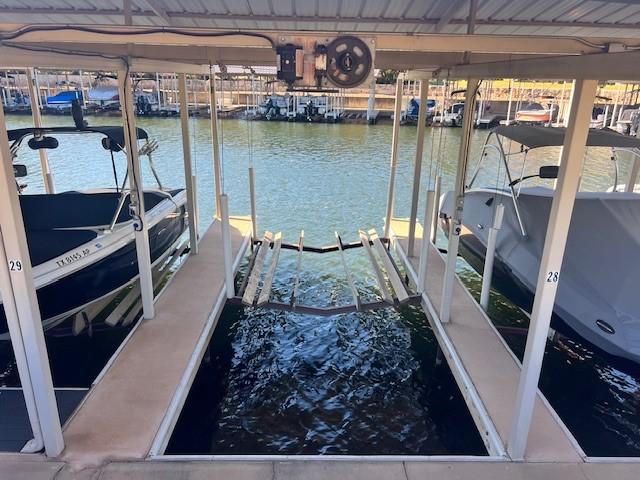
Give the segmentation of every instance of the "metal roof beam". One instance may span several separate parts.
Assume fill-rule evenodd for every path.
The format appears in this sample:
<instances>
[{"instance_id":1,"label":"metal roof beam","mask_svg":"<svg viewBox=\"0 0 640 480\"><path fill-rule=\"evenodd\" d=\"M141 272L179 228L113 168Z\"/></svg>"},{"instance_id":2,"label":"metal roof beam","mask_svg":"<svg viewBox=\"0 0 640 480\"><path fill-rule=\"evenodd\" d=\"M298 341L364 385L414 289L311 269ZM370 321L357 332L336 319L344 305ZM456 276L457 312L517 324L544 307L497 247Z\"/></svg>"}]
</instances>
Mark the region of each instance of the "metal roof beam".
<instances>
[{"instance_id":1,"label":"metal roof beam","mask_svg":"<svg viewBox=\"0 0 640 480\"><path fill-rule=\"evenodd\" d=\"M65 43L77 50L87 47L92 44L115 45L129 44L142 45L169 45L193 48L197 46L226 48L232 47L273 50L268 38L260 38L241 34L220 36L219 33L230 33L230 30L215 29L178 28L178 32L166 31L161 27L140 27L100 26L100 32L61 27L55 28L44 26L45 30L32 29L10 40L14 43L27 44L46 44ZM447 35L419 34L415 35L379 33L375 35L376 51L451 52L535 54L571 54L600 53L606 49L605 43L614 41L631 47L640 46L640 40L618 39L595 40L587 41L573 37L527 36L510 36L508 42L502 35ZM315 32L252 30L271 39L276 43L283 37L292 36L297 38L331 36L336 36L336 32ZM15 30L5 30L5 34L12 34Z\"/></svg>"},{"instance_id":2,"label":"metal roof beam","mask_svg":"<svg viewBox=\"0 0 640 480\"><path fill-rule=\"evenodd\" d=\"M628 80L639 80L640 76L637 66L640 62L640 50L618 53L606 53L566 56L551 56L461 65L440 69L433 73L435 78L464 78L473 77L486 79L497 78L556 79Z\"/></svg>"},{"instance_id":3,"label":"metal roof beam","mask_svg":"<svg viewBox=\"0 0 640 480\"><path fill-rule=\"evenodd\" d=\"M2 63L1 68L28 68L32 67L58 69L80 68L85 70L106 71L114 71L125 67L124 61L116 58L112 59L101 56L81 56L47 52L29 51L13 47L0 46L0 56ZM201 74L209 74L209 69L208 65L168 61L157 59L130 58L130 71L135 72L151 72Z\"/></svg>"}]
</instances>

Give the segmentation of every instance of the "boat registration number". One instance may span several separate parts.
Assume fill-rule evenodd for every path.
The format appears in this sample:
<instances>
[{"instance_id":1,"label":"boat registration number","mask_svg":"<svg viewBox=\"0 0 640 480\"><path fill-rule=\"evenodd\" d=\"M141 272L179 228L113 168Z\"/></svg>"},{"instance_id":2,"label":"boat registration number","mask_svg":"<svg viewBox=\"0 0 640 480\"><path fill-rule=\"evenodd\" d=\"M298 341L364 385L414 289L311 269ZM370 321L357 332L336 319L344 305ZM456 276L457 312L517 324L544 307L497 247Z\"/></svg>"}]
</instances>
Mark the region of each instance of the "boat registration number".
<instances>
[{"instance_id":1,"label":"boat registration number","mask_svg":"<svg viewBox=\"0 0 640 480\"><path fill-rule=\"evenodd\" d=\"M84 258L91 253L91 248L84 248L86 249L79 250L60 259L55 261L58 267L62 267L71 264Z\"/></svg>"}]
</instances>

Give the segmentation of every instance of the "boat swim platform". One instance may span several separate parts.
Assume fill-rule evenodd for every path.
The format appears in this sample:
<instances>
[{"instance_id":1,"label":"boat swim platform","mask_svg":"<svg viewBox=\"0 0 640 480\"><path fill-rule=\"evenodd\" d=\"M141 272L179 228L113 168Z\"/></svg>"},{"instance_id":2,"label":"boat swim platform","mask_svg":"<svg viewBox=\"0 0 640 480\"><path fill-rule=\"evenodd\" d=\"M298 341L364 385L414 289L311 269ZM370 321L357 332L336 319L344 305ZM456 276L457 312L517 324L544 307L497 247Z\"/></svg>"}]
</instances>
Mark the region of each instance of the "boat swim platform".
<instances>
[{"instance_id":1,"label":"boat swim platform","mask_svg":"<svg viewBox=\"0 0 640 480\"><path fill-rule=\"evenodd\" d=\"M502 446L506 451L506 442L509 436L513 410L515 403L521 368L520 363L508 347L485 313L456 275L449 323L442 323L433 319L439 312L445 268L445 258L434 245L430 243L426 276L426 291L423 297L423 307L441 347L445 344L450 345L451 352L445 351L445 356L458 383L483 437L483 427L478 418L483 415L470 400L470 394L477 393L483 409L499 437ZM540 391L538 391L525 457L526 462L582 462L586 456L559 417L548 403ZM417 283L418 256L409 258L406 253L408 248L409 220L394 218L391 223L390 234L392 244L405 263L407 272L413 283ZM416 221L414 252L421 252L423 236L422 226ZM467 392L461 375L467 378L475 392Z\"/></svg>"},{"instance_id":2,"label":"boat swim platform","mask_svg":"<svg viewBox=\"0 0 640 480\"><path fill-rule=\"evenodd\" d=\"M166 419L172 411L177 415L186 395L191 381L185 376L194 375L226 300L224 259L222 245L221 221L214 221L199 242L199 253L188 257L155 302L156 312L154 319L141 321L116 355L102 376L64 427L63 434L66 446L60 459L78 468L99 465L107 460L124 459L132 460L146 458L161 427L165 426L169 433L176 419ZM250 217L230 217L230 233L235 270L243 257L250 242L251 222Z\"/></svg>"}]
</instances>

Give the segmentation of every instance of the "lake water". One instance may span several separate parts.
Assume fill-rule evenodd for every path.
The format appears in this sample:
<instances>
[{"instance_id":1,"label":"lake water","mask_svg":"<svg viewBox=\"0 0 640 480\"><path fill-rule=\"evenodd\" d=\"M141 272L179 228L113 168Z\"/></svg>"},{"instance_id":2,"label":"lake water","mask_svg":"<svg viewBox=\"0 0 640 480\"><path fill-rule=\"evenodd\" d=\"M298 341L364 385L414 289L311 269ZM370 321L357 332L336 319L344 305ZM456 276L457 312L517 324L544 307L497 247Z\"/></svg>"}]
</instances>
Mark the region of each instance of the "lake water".
<instances>
[{"instance_id":1,"label":"lake water","mask_svg":"<svg viewBox=\"0 0 640 480\"><path fill-rule=\"evenodd\" d=\"M244 309L227 305L168 449L172 453L481 453L485 452L445 362L438 362L436 342L420 309L415 307L325 318ZM229 197L232 214L249 213L248 167L255 167L259 230L281 231L285 241L295 243L302 228L307 246L334 243L336 230L346 242L358 240L358 229L382 228L388 184L391 126L303 124L223 120L220 128L223 141L223 186ZM588 455L640 455L640 371L637 366L615 360L564 329L562 335L548 342L541 383L543 391ZM61 137L60 147L49 155L58 191L114 185L108 153L100 147L97 135ZM304 254L301 302L326 305L348 303L350 296L339 256ZM180 125L178 119L140 119L138 124L160 143L154 158L160 178L170 187L184 186ZM423 162L423 178L419 212L423 211L425 186L438 170L443 178L443 190L452 186L460 132L456 129L428 129ZM209 121L193 118L191 126L202 228L210 223L214 210ZM409 216L416 128L400 128L399 161L396 188L396 216ZM614 184L614 170L608 151L594 150L586 162L582 180L582 190L603 190ZM527 327L527 317L509 301L493 292L489 313L496 326ZM364 296L376 298L375 279L362 249L347 251L347 260ZM284 252L278 265L274 296L288 298L295 268L294 252ZM30 170L27 193L43 191L37 155L23 148L20 159ZM489 159L477 182L485 186L504 186L505 179L494 158ZM557 148L530 152L525 170L532 173L541 165L556 163ZM480 278L461 260L458 272L474 295L479 296ZM510 328L504 336L515 353L521 357L526 336ZM471 149L473 165L487 132L474 131ZM29 126L29 117L8 116L9 128ZM67 117L45 117L45 125L70 125ZM115 124L119 119L87 118L93 124ZM100 350L98 337L81 347L89 351ZM116 156L120 180L126 167L123 155ZM153 177L144 165L144 184L153 186ZM619 176L624 180L629 164L622 161ZM519 172L521 166L514 162L513 171ZM78 383L87 382L88 373Z\"/></svg>"}]
</instances>

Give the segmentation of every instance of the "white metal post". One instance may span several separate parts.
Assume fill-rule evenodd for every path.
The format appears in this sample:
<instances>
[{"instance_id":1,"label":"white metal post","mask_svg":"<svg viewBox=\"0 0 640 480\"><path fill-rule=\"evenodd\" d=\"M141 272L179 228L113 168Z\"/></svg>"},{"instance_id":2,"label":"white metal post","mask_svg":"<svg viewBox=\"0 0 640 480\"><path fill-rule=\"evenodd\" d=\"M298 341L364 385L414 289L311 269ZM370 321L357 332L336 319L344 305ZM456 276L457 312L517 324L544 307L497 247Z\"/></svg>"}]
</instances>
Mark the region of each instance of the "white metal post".
<instances>
[{"instance_id":1,"label":"white metal post","mask_svg":"<svg viewBox=\"0 0 640 480\"><path fill-rule=\"evenodd\" d=\"M554 193L537 282L535 295L520 378L508 445L508 452L512 459L523 459L532 417L548 332L559 280L561 279L561 268L575 199L583 163L593 104L597 88L597 80L577 80L574 85L569 117L569 123L564 140L556 189Z\"/></svg>"},{"instance_id":2,"label":"white metal post","mask_svg":"<svg viewBox=\"0 0 640 480\"><path fill-rule=\"evenodd\" d=\"M222 192L221 171L221 165L219 145L218 132L217 102L216 98L215 75L214 69L210 67L210 115L212 147L213 151L214 181L215 190L216 210L215 210L217 219L221 217L220 205Z\"/></svg>"},{"instance_id":3,"label":"white metal post","mask_svg":"<svg viewBox=\"0 0 640 480\"><path fill-rule=\"evenodd\" d=\"M222 194L220 206L221 214L221 232L222 236L225 276L225 287L227 294L227 298L233 298L235 294L235 290L232 261L233 263L230 231L229 216L228 198L226 194Z\"/></svg>"},{"instance_id":4,"label":"white metal post","mask_svg":"<svg viewBox=\"0 0 640 480\"><path fill-rule=\"evenodd\" d=\"M464 188L466 177L466 170L468 159L469 147L474 117L477 90L479 85L479 79L469 78L467 82L463 117L463 121L458 160L454 189L455 209L450 221L448 246L440 311L440 322L449 322L455 276L455 271L457 258L464 201Z\"/></svg>"},{"instance_id":5,"label":"white metal post","mask_svg":"<svg viewBox=\"0 0 640 480\"><path fill-rule=\"evenodd\" d=\"M510 119L512 106L512 102L513 84L513 79L509 79L509 95L508 99L507 116L506 123L508 126L511 122Z\"/></svg>"},{"instance_id":6,"label":"white metal post","mask_svg":"<svg viewBox=\"0 0 640 480\"><path fill-rule=\"evenodd\" d=\"M573 80L569 95L568 101L564 109L563 121L563 125L565 128L568 127L572 113L573 113L570 108L573 103L573 99L576 86L576 80Z\"/></svg>"},{"instance_id":7,"label":"white metal post","mask_svg":"<svg viewBox=\"0 0 640 480\"><path fill-rule=\"evenodd\" d=\"M258 232L257 213L256 204L255 181L255 177L254 168L250 166L249 171L249 183L250 203L252 226L252 233L253 239L257 239Z\"/></svg>"},{"instance_id":8,"label":"white metal post","mask_svg":"<svg viewBox=\"0 0 640 480\"><path fill-rule=\"evenodd\" d=\"M198 254L198 249L197 216L195 212L195 207L193 187L193 180L191 150L189 132L189 117L187 91L186 74L182 73L179 76L180 113L182 132L183 160L184 162L185 180L187 199L187 206L190 241L190 250L192 254Z\"/></svg>"},{"instance_id":9,"label":"white metal post","mask_svg":"<svg viewBox=\"0 0 640 480\"><path fill-rule=\"evenodd\" d=\"M26 72L28 86L30 99L30 103L34 127L39 128L42 126L41 113L39 107L39 92L36 86L33 68L29 68ZM54 187L53 180L48 160L48 155L46 149L41 148L39 151L40 162L45 191L48 195L54 193Z\"/></svg>"},{"instance_id":10,"label":"white metal post","mask_svg":"<svg viewBox=\"0 0 640 480\"><path fill-rule=\"evenodd\" d=\"M419 110L416 140L416 148L413 183L412 194L412 200L410 214L408 244L408 257L414 256L415 238L415 233L417 218L418 205L422 163L426 123L427 99L429 87L428 80L421 80L419 88ZM428 230L425 224L425 232Z\"/></svg>"},{"instance_id":11,"label":"white metal post","mask_svg":"<svg viewBox=\"0 0 640 480\"><path fill-rule=\"evenodd\" d=\"M493 225L489 230L488 235L484 266L482 278L482 283L480 299L480 304L483 309L487 311L492 280L493 269L497 237L502 225L504 210L504 204L498 204L494 213Z\"/></svg>"},{"instance_id":12,"label":"white metal post","mask_svg":"<svg viewBox=\"0 0 640 480\"><path fill-rule=\"evenodd\" d=\"M611 118L608 125L609 128L613 128L614 123L616 118L616 114L618 106L619 98L620 97L619 90L616 90L615 98L614 102L614 106L613 106ZM605 120L605 126L607 126L606 123L606 117Z\"/></svg>"},{"instance_id":13,"label":"white metal post","mask_svg":"<svg viewBox=\"0 0 640 480\"><path fill-rule=\"evenodd\" d=\"M44 447L48 456L58 456L64 448L64 444L42 325L20 204L15 183L3 108L0 108L0 206L0 225L2 248L0 254L0 260L5 264L1 267L0 284L5 311L33 433L35 442L29 447L33 450Z\"/></svg>"},{"instance_id":14,"label":"white metal post","mask_svg":"<svg viewBox=\"0 0 640 480\"><path fill-rule=\"evenodd\" d=\"M156 81L157 96L158 106L158 111L162 110L161 90L160 78L158 73L156 71L155 75Z\"/></svg>"},{"instance_id":15,"label":"white metal post","mask_svg":"<svg viewBox=\"0 0 640 480\"><path fill-rule=\"evenodd\" d=\"M417 290L420 294L426 290L426 278L428 262L428 254L431 241L430 227L433 221L432 216L434 215L436 198L434 190L428 190L427 192L424 217L424 226L419 261Z\"/></svg>"},{"instance_id":16,"label":"white metal post","mask_svg":"<svg viewBox=\"0 0 640 480\"><path fill-rule=\"evenodd\" d=\"M37 70L34 70L34 83L37 94L37 96L38 106L41 111L42 108L42 104L41 91L38 76L38 74Z\"/></svg>"},{"instance_id":17,"label":"white metal post","mask_svg":"<svg viewBox=\"0 0 640 480\"><path fill-rule=\"evenodd\" d=\"M367 123L371 122L374 114L375 106L376 82L375 75L371 81L370 85L368 98L367 105Z\"/></svg>"},{"instance_id":18,"label":"white metal post","mask_svg":"<svg viewBox=\"0 0 640 480\"><path fill-rule=\"evenodd\" d=\"M391 157L390 162L390 176L389 180L387 204L384 229L384 237L388 238L389 236L394 207L394 199L395 179L397 167L398 141L402 102L404 78L400 73L397 78L395 100L394 117L392 135Z\"/></svg>"},{"instance_id":19,"label":"white metal post","mask_svg":"<svg viewBox=\"0 0 640 480\"><path fill-rule=\"evenodd\" d=\"M439 175L435 177L434 188L434 196L433 209L431 213L431 222L429 228L430 240L432 244L435 244L436 242L438 227L439 211L439 207L441 188L441 176Z\"/></svg>"},{"instance_id":20,"label":"white metal post","mask_svg":"<svg viewBox=\"0 0 640 480\"><path fill-rule=\"evenodd\" d=\"M130 192L130 207L134 216L136 253L137 257L144 319L150 319L155 316L154 302L154 292L150 254L150 248L144 201L144 193L137 144L137 131L134 110L133 87L128 70L118 70L119 98L120 98L126 147L127 164Z\"/></svg>"}]
</instances>

